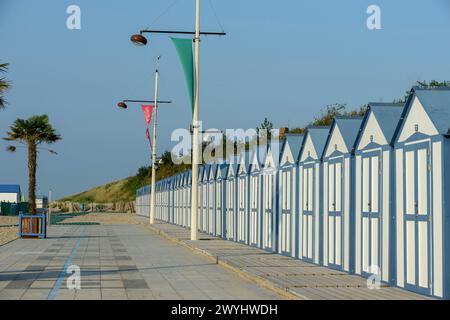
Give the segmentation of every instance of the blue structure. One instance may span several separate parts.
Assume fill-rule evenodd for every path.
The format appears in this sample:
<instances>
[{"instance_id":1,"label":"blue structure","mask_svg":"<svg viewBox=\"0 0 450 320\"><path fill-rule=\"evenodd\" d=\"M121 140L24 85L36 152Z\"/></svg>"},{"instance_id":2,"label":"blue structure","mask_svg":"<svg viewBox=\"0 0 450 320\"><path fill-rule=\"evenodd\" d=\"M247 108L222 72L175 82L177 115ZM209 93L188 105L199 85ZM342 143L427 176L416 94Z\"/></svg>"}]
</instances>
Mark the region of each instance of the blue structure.
<instances>
[{"instance_id":1,"label":"blue structure","mask_svg":"<svg viewBox=\"0 0 450 320\"><path fill-rule=\"evenodd\" d=\"M262 229L263 221L262 223L263 213L263 176L264 162L267 151L267 146L261 146L253 149L251 157L249 173L250 194L249 199L249 245L257 247L262 247Z\"/></svg>"},{"instance_id":2,"label":"blue structure","mask_svg":"<svg viewBox=\"0 0 450 320\"><path fill-rule=\"evenodd\" d=\"M323 205L323 183L322 156L328 136L330 131L330 127L317 127L311 126L307 128L298 160L298 177L300 186L298 196L298 209L299 221L296 238L298 243L296 256L306 261L317 264L322 264L322 254L323 246L321 240L323 236L323 223L322 219Z\"/></svg>"},{"instance_id":3,"label":"blue structure","mask_svg":"<svg viewBox=\"0 0 450 320\"><path fill-rule=\"evenodd\" d=\"M404 104L380 103L370 103L361 126L361 130L355 143L355 197L355 273L367 277L373 274L378 274L383 282L394 283L394 259L393 255L395 244L392 230L393 226L393 212L392 203L394 191L391 187L393 182L391 178L393 170L392 164L393 154L391 145L394 134L399 122L404 108Z\"/></svg>"},{"instance_id":4,"label":"blue structure","mask_svg":"<svg viewBox=\"0 0 450 320\"><path fill-rule=\"evenodd\" d=\"M241 243L248 244L249 226L249 180L250 158L250 151L246 151L241 153L238 163L237 168L237 202L238 206L237 211L237 241Z\"/></svg>"},{"instance_id":5,"label":"blue structure","mask_svg":"<svg viewBox=\"0 0 450 320\"><path fill-rule=\"evenodd\" d=\"M237 239L236 229L237 201L237 172L238 162L237 157L232 157L226 164L225 170L226 176L226 200L225 235L225 239L232 240Z\"/></svg>"},{"instance_id":6,"label":"blue structure","mask_svg":"<svg viewBox=\"0 0 450 320\"><path fill-rule=\"evenodd\" d=\"M296 231L298 223L297 206L297 199L295 196L298 192L299 185L297 177L297 165L298 157L303 141L304 135L300 134L287 134L282 144L279 168L278 191L278 244L279 242L278 251L279 253L290 256L295 256L296 248L298 242L296 238Z\"/></svg>"},{"instance_id":7,"label":"blue structure","mask_svg":"<svg viewBox=\"0 0 450 320\"><path fill-rule=\"evenodd\" d=\"M257 148L225 162L205 165L199 169L199 226L203 232L264 249L361 276L379 275L381 281L409 290L439 298L450 299L450 173L450 88L422 89L414 87L405 105L386 103L370 103L364 117L335 117L331 127L308 127L304 135L288 135L280 151L277 143ZM174 177L167 178L157 183L156 218L186 227L190 227L191 172L187 171ZM150 187L145 187L137 191L136 205L138 214L148 215Z\"/></svg>"},{"instance_id":8,"label":"blue structure","mask_svg":"<svg viewBox=\"0 0 450 320\"><path fill-rule=\"evenodd\" d=\"M324 215L323 220L323 264L332 268L349 272L353 272L354 243L353 238L354 219L353 214L353 191L354 185L352 184L354 171L353 168L353 146L360 129L362 121L362 117L336 117L333 121L324 151L322 156L324 173L323 180L323 211Z\"/></svg>"},{"instance_id":9,"label":"blue structure","mask_svg":"<svg viewBox=\"0 0 450 320\"><path fill-rule=\"evenodd\" d=\"M397 286L421 293L441 298L450 299L450 227L449 223L450 211L450 161L450 111L450 88L425 89L413 88L407 102L394 138L395 158L395 187L396 191L395 204L396 228L395 232L396 246L396 282Z\"/></svg>"},{"instance_id":10,"label":"blue structure","mask_svg":"<svg viewBox=\"0 0 450 320\"><path fill-rule=\"evenodd\" d=\"M0 184L0 202L20 203L21 201L21 194L20 185L12 184Z\"/></svg>"},{"instance_id":11,"label":"blue structure","mask_svg":"<svg viewBox=\"0 0 450 320\"><path fill-rule=\"evenodd\" d=\"M262 239L262 248L269 251L277 251L277 238L278 240L277 232L278 228L277 223L278 222L277 215L277 185L279 157L279 145L274 143L269 145L264 161L264 165L262 173L263 179L263 202L262 225L262 231L261 235Z\"/></svg>"}]
</instances>

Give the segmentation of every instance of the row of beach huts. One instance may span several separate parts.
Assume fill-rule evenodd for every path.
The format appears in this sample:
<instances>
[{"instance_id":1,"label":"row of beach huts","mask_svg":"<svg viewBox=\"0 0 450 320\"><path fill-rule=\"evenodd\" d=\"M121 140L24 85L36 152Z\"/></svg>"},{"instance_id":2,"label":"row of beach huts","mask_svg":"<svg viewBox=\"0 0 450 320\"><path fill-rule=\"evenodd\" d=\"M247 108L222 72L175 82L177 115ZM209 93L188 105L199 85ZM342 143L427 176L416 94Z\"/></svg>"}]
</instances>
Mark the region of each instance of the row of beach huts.
<instances>
[{"instance_id":1,"label":"row of beach huts","mask_svg":"<svg viewBox=\"0 0 450 320\"><path fill-rule=\"evenodd\" d=\"M365 117L336 117L330 127L309 127L303 135L288 134L280 147L259 147L221 163L203 165L200 170L198 227L202 232L342 271L366 277L376 273L384 283L423 294L446 299L450 296L450 88L413 88L406 104L370 103ZM191 171L157 182L156 218L185 227L190 227ZM139 215L149 216L149 186L137 191L136 209Z\"/></svg>"}]
</instances>

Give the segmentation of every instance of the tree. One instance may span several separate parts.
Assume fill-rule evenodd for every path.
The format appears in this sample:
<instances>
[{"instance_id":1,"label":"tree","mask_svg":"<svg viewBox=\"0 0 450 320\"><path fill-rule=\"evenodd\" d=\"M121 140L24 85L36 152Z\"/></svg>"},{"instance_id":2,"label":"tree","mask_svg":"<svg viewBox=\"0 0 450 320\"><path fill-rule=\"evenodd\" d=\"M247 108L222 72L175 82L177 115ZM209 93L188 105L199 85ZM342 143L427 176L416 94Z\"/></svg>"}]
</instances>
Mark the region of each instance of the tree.
<instances>
[{"instance_id":1,"label":"tree","mask_svg":"<svg viewBox=\"0 0 450 320\"><path fill-rule=\"evenodd\" d=\"M261 123L259 127L256 128L257 135L259 139L260 142L264 141L268 144L272 136L273 123L266 118L265 118L263 122L264 123Z\"/></svg>"},{"instance_id":2,"label":"tree","mask_svg":"<svg viewBox=\"0 0 450 320\"><path fill-rule=\"evenodd\" d=\"M432 80L428 83L427 81L416 81L416 86L423 89L445 87L450 87L450 81L442 81ZM404 97L399 99L394 99L393 103L406 103L410 95L410 91L406 91Z\"/></svg>"},{"instance_id":3,"label":"tree","mask_svg":"<svg viewBox=\"0 0 450 320\"><path fill-rule=\"evenodd\" d=\"M18 142L24 144L28 151L28 174L29 184L28 188L29 204L29 209L31 214L36 214L36 196L35 192L36 186L36 179L37 157L38 150L44 149L54 154L57 154L52 150L37 147L42 144L52 144L62 139L61 136L57 133L50 123L47 115L42 115L38 116L33 116L28 119L18 119L14 121L4 140ZM10 152L16 152L16 146L11 145L6 148Z\"/></svg>"},{"instance_id":4,"label":"tree","mask_svg":"<svg viewBox=\"0 0 450 320\"><path fill-rule=\"evenodd\" d=\"M0 109L4 109L7 103L4 97L5 92L10 88L10 82L8 81L3 77L1 78L0 79ZM6 73L8 69L9 65L8 63L1 63L0 66L0 74Z\"/></svg>"}]
</instances>

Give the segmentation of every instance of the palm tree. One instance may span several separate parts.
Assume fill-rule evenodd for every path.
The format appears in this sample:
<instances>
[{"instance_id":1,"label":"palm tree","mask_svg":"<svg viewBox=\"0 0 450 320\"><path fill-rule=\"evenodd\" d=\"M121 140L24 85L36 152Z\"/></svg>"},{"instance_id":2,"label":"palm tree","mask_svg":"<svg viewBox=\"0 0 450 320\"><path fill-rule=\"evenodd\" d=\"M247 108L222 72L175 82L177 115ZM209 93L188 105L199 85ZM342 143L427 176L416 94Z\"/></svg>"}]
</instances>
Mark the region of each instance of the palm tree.
<instances>
[{"instance_id":1,"label":"palm tree","mask_svg":"<svg viewBox=\"0 0 450 320\"><path fill-rule=\"evenodd\" d=\"M28 189L29 201L29 209L31 214L36 214L36 194L35 196L36 182L37 155L38 149L45 149L56 155L55 151L43 148L38 148L38 146L44 143L47 144L52 144L62 139L61 136L57 133L50 123L47 115L42 115L38 116L33 116L28 119L17 119L10 128L4 140L11 141L15 141L24 144L28 151L28 167L29 185ZM16 152L16 147L11 145L6 149L10 152Z\"/></svg>"},{"instance_id":2,"label":"palm tree","mask_svg":"<svg viewBox=\"0 0 450 320\"><path fill-rule=\"evenodd\" d=\"M4 97L4 93L10 88L10 83L4 78L0 78L0 109L4 109L7 102L6 101ZM7 72L7 70L9 66L9 64L5 63L1 63L0 66L0 74Z\"/></svg>"}]
</instances>

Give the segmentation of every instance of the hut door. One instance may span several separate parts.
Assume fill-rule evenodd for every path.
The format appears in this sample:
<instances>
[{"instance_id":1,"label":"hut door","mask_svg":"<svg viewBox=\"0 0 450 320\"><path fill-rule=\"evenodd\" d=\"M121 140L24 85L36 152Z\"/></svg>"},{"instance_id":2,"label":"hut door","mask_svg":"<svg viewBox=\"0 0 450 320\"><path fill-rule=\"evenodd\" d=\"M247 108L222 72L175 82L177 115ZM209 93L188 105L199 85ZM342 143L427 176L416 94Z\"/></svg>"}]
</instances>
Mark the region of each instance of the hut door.
<instances>
[{"instance_id":1,"label":"hut door","mask_svg":"<svg viewBox=\"0 0 450 320\"><path fill-rule=\"evenodd\" d=\"M314 238L314 225L313 206L314 202L313 198L314 184L314 164L303 166L303 195L302 199L303 213L302 230L303 242L302 240L303 246L302 250L304 259L311 261L313 260Z\"/></svg>"},{"instance_id":2,"label":"hut door","mask_svg":"<svg viewBox=\"0 0 450 320\"><path fill-rule=\"evenodd\" d=\"M430 188L429 187L430 170L429 155L429 147L425 144L420 144L422 145L405 148L405 170L404 174L405 194L404 234L405 238L405 283L410 289L424 293L430 293L430 229L429 222L431 217L429 207Z\"/></svg>"},{"instance_id":3,"label":"hut door","mask_svg":"<svg viewBox=\"0 0 450 320\"><path fill-rule=\"evenodd\" d=\"M238 197L239 201L238 214L238 241L243 242L245 242L246 236L246 223L245 214L246 192L246 177L244 176L240 176L238 180L239 185L238 188Z\"/></svg>"},{"instance_id":4,"label":"hut door","mask_svg":"<svg viewBox=\"0 0 450 320\"><path fill-rule=\"evenodd\" d=\"M222 213L222 204L223 206L222 199L222 180L217 180L216 182L215 195L216 207L216 211L215 224L216 224L215 229L215 234L221 236L222 236L222 218L223 220Z\"/></svg>"},{"instance_id":5,"label":"hut door","mask_svg":"<svg viewBox=\"0 0 450 320\"><path fill-rule=\"evenodd\" d=\"M226 200L227 198L226 217L226 238L230 240L234 240L234 218L235 196L235 184L233 179L228 179L227 181Z\"/></svg>"},{"instance_id":6,"label":"hut door","mask_svg":"<svg viewBox=\"0 0 450 320\"><path fill-rule=\"evenodd\" d=\"M292 168L287 168L289 169L282 170L280 179L281 187L280 189L281 195L281 251L284 253L290 254L291 250L291 238L292 216L292 207L291 203L292 185Z\"/></svg>"},{"instance_id":7,"label":"hut door","mask_svg":"<svg viewBox=\"0 0 450 320\"><path fill-rule=\"evenodd\" d=\"M272 248L272 228L273 206L273 187L274 173L265 173L264 176L264 201L263 224L263 247L269 249L267 248Z\"/></svg>"},{"instance_id":8,"label":"hut door","mask_svg":"<svg viewBox=\"0 0 450 320\"><path fill-rule=\"evenodd\" d=\"M328 195L328 206L329 210L328 221L328 257L330 265L338 268L342 268L343 246L343 225L342 202L342 195L343 159L338 159L340 160L330 162L328 169L329 186Z\"/></svg>"},{"instance_id":9,"label":"hut door","mask_svg":"<svg viewBox=\"0 0 450 320\"><path fill-rule=\"evenodd\" d=\"M209 193L208 200L209 198L208 225L208 233L210 234L214 234L215 232L215 222L214 224L215 212L214 214L216 201L215 194L215 182L213 181L209 183L208 191Z\"/></svg>"},{"instance_id":10,"label":"hut door","mask_svg":"<svg viewBox=\"0 0 450 320\"><path fill-rule=\"evenodd\" d=\"M259 205L258 203L259 195L259 191L258 176L254 175L250 178L251 183L250 190L251 190L250 195L250 245L258 245L259 243L258 238L259 240L259 227L258 229L259 224L258 209Z\"/></svg>"},{"instance_id":11,"label":"hut door","mask_svg":"<svg viewBox=\"0 0 450 320\"><path fill-rule=\"evenodd\" d=\"M362 208L361 221L362 243L362 270L366 275L370 274L377 273L380 268L381 263L380 244L381 235L380 194L380 181L381 177L380 170L380 152L375 152L363 156L362 167Z\"/></svg>"}]
</instances>

